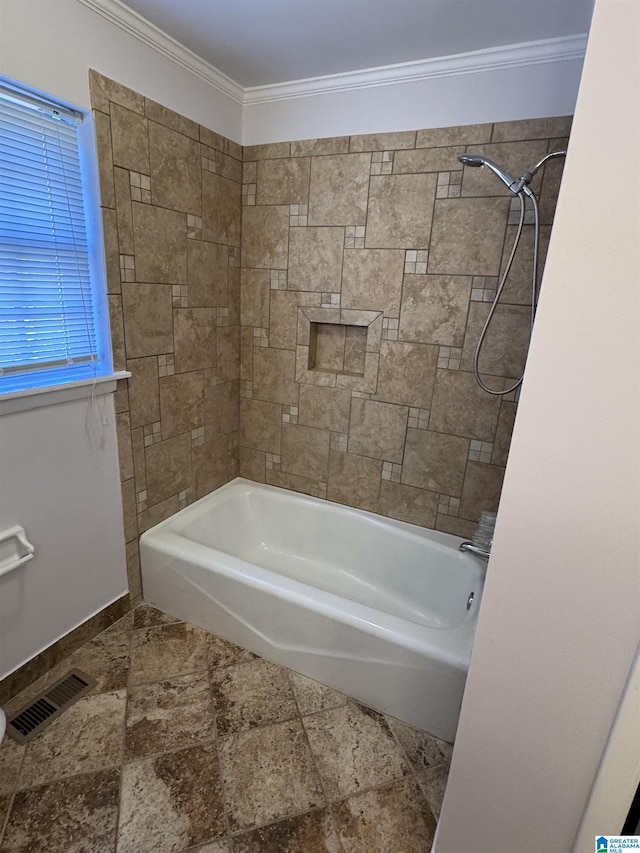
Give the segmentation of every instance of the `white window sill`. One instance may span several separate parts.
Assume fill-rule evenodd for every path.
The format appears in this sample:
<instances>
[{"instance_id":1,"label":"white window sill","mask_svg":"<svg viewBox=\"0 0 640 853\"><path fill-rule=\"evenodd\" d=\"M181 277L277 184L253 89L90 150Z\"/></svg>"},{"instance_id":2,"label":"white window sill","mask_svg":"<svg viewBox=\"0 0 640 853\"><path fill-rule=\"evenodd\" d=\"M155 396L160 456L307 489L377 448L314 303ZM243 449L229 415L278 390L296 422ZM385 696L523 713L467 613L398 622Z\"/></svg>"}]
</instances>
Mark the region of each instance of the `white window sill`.
<instances>
[{"instance_id":1,"label":"white window sill","mask_svg":"<svg viewBox=\"0 0 640 853\"><path fill-rule=\"evenodd\" d=\"M95 380L82 380L82 381L61 385L32 389L0 396L0 416L80 399L88 399ZM107 376L98 378L95 382L95 396L100 396L115 392L117 380L129 378L132 373L125 371L120 371Z\"/></svg>"}]
</instances>

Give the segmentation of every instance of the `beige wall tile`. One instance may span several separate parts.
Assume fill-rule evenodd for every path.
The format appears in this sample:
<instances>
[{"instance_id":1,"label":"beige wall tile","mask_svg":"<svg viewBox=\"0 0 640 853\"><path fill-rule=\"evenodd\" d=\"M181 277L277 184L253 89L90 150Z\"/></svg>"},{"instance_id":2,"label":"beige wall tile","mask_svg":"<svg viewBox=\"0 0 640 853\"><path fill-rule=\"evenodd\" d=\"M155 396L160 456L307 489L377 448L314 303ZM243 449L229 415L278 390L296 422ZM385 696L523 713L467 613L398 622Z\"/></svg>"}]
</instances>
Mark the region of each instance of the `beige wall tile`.
<instances>
[{"instance_id":1,"label":"beige wall tile","mask_svg":"<svg viewBox=\"0 0 640 853\"><path fill-rule=\"evenodd\" d=\"M456 170L462 170L462 165L456 157L461 150L460 146L439 148L422 148L414 150L398 151L394 154L393 169L394 174L449 171Z\"/></svg>"},{"instance_id":2,"label":"beige wall tile","mask_svg":"<svg viewBox=\"0 0 640 853\"><path fill-rule=\"evenodd\" d=\"M187 253L186 218L184 214L143 203L132 202L135 242L135 269L136 281L145 282L180 284L187 284Z\"/></svg>"},{"instance_id":3,"label":"beige wall tile","mask_svg":"<svg viewBox=\"0 0 640 853\"><path fill-rule=\"evenodd\" d=\"M116 386L116 390L114 396L115 413L120 413L125 411L129 411L129 406L128 379L122 379L117 381Z\"/></svg>"},{"instance_id":4,"label":"beige wall tile","mask_svg":"<svg viewBox=\"0 0 640 853\"><path fill-rule=\"evenodd\" d=\"M242 160L242 146L232 140L222 136L216 132L202 126L200 126L200 142L231 156L240 161Z\"/></svg>"},{"instance_id":5,"label":"beige wall tile","mask_svg":"<svg viewBox=\"0 0 640 853\"><path fill-rule=\"evenodd\" d=\"M146 463L144 439L144 429L140 427L132 430L132 444L134 465L134 469L136 492L143 491L146 487Z\"/></svg>"},{"instance_id":6,"label":"beige wall tile","mask_svg":"<svg viewBox=\"0 0 640 853\"><path fill-rule=\"evenodd\" d=\"M442 514L438 514L436 520L435 529L449 534L467 539L471 539L477 527L477 523L472 521L452 516Z\"/></svg>"},{"instance_id":7,"label":"beige wall tile","mask_svg":"<svg viewBox=\"0 0 640 853\"><path fill-rule=\"evenodd\" d=\"M429 238L433 213L433 204L436 193L437 176L433 174L421 174L417 175L399 175L377 176L371 178L365 242L366 248L426 249L429 245Z\"/></svg>"},{"instance_id":8,"label":"beige wall tile","mask_svg":"<svg viewBox=\"0 0 640 853\"><path fill-rule=\"evenodd\" d=\"M162 438L166 439L179 434L189 432L204 426L204 379L202 371L189 372L160 378L159 386Z\"/></svg>"},{"instance_id":9,"label":"beige wall tile","mask_svg":"<svg viewBox=\"0 0 640 853\"><path fill-rule=\"evenodd\" d=\"M495 437L491 461L493 465L506 466L509 448L517 411L517 403L502 400L500 411Z\"/></svg>"},{"instance_id":10,"label":"beige wall tile","mask_svg":"<svg viewBox=\"0 0 640 853\"><path fill-rule=\"evenodd\" d=\"M240 447L240 453L239 476L258 482L264 483L266 470L265 467L265 453L261 451L257 451L244 447Z\"/></svg>"},{"instance_id":11,"label":"beige wall tile","mask_svg":"<svg viewBox=\"0 0 640 853\"><path fill-rule=\"evenodd\" d=\"M481 511L497 511L498 507L504 474L504 469L497 466L470 461L467 467L462 494L460 509L460 515L464 518L478 522Z\"/></svg>"},{"instance_id":12,"label":"beige wall tile","mask_svg":"<svg viewBox=\"0 0 640 853\"><path fill-rule=\"evenodd\" d=\"M94 97L98 99L103 106L96 106L97 109L106 109L110 106L110 102L141 114L144 114L144 97L141 95L92 69L89 73L91 90L92 102Z\"/></svg>"},{"instance_id":13,"label":"beige wall tile","mask_svg":"<svg viewBox=\"0 0 640 853\"><path fill-rule=\"evenodd\" d=\"M224 382L219 384L205 388L204 394L205 406L204 410L205 424L205 441L210 442L222 435L226 435L239 429L239 390L236 382Z\"/></svg>"},{"instance_id":14,"label":"beige wall tile","mask_svg":"<svg viewBox=\"0 0 640 853\"><path fill-rule=\"evenodd\" d=\"M299 403L299 423L306 426L311 426L344 434L348 433L351 402L351 392L346 390L309 385L301 385Z\"/></svg>"},{"instance_id":15,"label":"beige wall tile","mask_svg":"<svg viewBox=\"0 0 640 853\"><path fill-rule=\"evenodd\" d=\"M229 459L227 438L223 436L215 440L192 448L193 474L194 481L193 486L194 499L198 499L211 492L228 482Z\"/></svg>"},{"instance_id":16,"label":"beige wall tile","mask_svg":"<svg viewBox=\"0 0 640 853\"><path fill-rule=\"evenodd\" d=\"M531 304L533 245L534 238L533 231L533 226L524 226L516 254L500 299L501 303ZM549 226L541 226L539 237L538 282L540 282L544 268L549 242L551 230ZM513 246L518 226L507 226L506 235L500 273L502 275Z\"/></svg>"},{"instance_id":17,"label":"beige wall tile","mask_svg":"<svg viewBox=\"0 0 640 853\"><path fill-rule=\"evenodd\" d=\"M133 477L121 484L122 501L125 542L129 542L137 538L136 500L135 493L135 483Z\"/></svg>"},{"instance_id":18,"label":"beige wall tile","mask_svg":"<svg viewBox=\"0 0 640 853\"><path fill-rule=\"evenodd\" d=\"M134 477L131 437L131 426L129 414L130 413L127 412L116 415L116 423L120 472L121 481L126 481Z\"/></svg>"},{"instance_id":19,"label":"beige wall tile","mask_svg":"<svg viewBox=\"0 0 640 853\"><path fill-rule=\"evenodd\" d=\"M110 322L112 355L115 370L124 370L126 362L125 341L125 331L123 315L123 297L118 295L109 295L108 299Z\"/></svg>"},{"instance_id":20,"label":"beige wall tile","mask_svg":"<svg viewBox=\"0 0 640 853\"><path fill-rule=\"evenodd\" d=\"M327 493L327 499L340 503L373 512L377 511L380 489L382 466L382 461L339 451L331 450L329 461L329 471Z\"/></svg>"},{"instance_id":21,"label":"beige wall tile","mask_svg":"<svg viewBox=\"0 0 640 853\"><path fill-rule=\"evenodd\" d=\"M153 505L190 487L191 483L191 435L183 434L146 447L147 489L149 506Z\"/></svg>"},{"instance_id":22,"label":"beige wall tile","mask_svg":"<svg viewBox=\"0 0 640 853\"><path fill-rule=\"evenodd\" d=\"M350 154L318 157L312 158L308 225L337 225L364 226L366 221L370 164L371 158L370 154Z\"/></svg>"},{"instance_id":23,"label":"beige wall tile","mask_svg":"<svg viewBox=\"0 0 640 853\"><path fill-rule=\"evenodd\" d=\"M200 143L191 138L154 122L149 123L149 145L151 188L153 204L196 215L201 215L202 205Z\"/></svg>"},{"instance_id":24,"label":"beige wall tile","mask_svg":"<svg viewBox=\"0 0 640 853\"><path fill-rule=\"evenodd\" d=\"M238 183L242 183L242 162L236 158L223 153L216 152L216 170L220 175Z\"/></svg>"},{"instance_id":25,"label":"beige wall tile","mask_svg":"<svg viewBox=\"0 0 640 853\"><path fill-rule=\"evenodd\" d=\"M231 381L239 379L240 365L240 331L238 326L230 326L217 328L217 344L216 348L217 354L217 375L218 381Z\"/></svg>"},{"instance_id":26,"label":"beige wall tile","mask_svg":"<svg viewBox=\"0 0 640 853\"><path fill-rule=\"evenodd\" d=\"M280 470L286 472L325 482L327 478L330 436L329 431L304 426L284 423L282 427L282 442Z\"/></svg>"},{"instance_id":27,"label":"beige wall tile","mask_svg":"<svg viewBox=\"0 0 640 853\"><path fill-rule=\"evenodd\" d=\"M149 175L149 155L148 122L142 115L113 103L110 108L113 157L114 164L123 168Z\"/></svg>"},{"instance_id":28,"label":"beige wall tile","mask_svg":"<svg viewBox=\"0 0 640 853\"><path fill-rule=\"evenodd\" d=\"M242 213L242 257L244 266L254 268L287 269L289 230L289 211L287 206L270 206L258 207L244 206Z\"/></svg>"},{"instance_id":29,"label":"beige wall tile","mask_svg":"<svg viewBox=\"0 0 640 853\"><path fill-rule=\"evenodd\" d=\"M291 157L303 156L339 154L348 153L349 149L349 136L343 136L341 137L333 137L318 139L301 140L291 142Z\"/></svg>"},{"instance_id":30,"label":"beige wall tile","mask_svg":"<svg viewBox=\"0 0 640 853\"><path fill-rule=\"evenodd\" d=\"M571 128L572 116L522 120L506 122L499 122L494 125L492 141L497 142L520 140L529 140L542 138L563 137L568 136Z\"/></svg>"},{"instance_id":31,"label":"beige wall tile","mask_svg":"<svg viewBox=\"0 0 640 853\"><path fill-rule=\"evenodd\" d=\"M291 144L288 142L281 142L257 145L244 146L243 151L243 159L250 161L277 158L286 158L290 157Z\"/></svg>"},{"instance_id":32,"label":"beige wall tile","mask_svg":"<svg viewBox=\"0 0 640 853\"><path fill-rule=\"evenodd\" d=\"M476 124L453 127L419 130L416 136L416 148L443 146L459 146L474 145L490 142L493 124Z\"/></svg>"},{"instance_id":33,"label":"beige wall tile","mask_svg":"<svg viewBox=\"0 0 640 853\"><path fill-rule=\"evenodd\" d=\"M240 399L240 446L277 455L280 455L282 425L281 420L281 406L277 404L250 399Z\"/></svg>"},{"instance_id":34,"label":"beige wall tile","mask_svg":"<svg viewBox=\"0 0 640 853\"><path fill-rule=\"evenodd\" d=\"M131 424L132 429L159 421L160 417L160 409L158 375L158 365L156 356L142 358L130 359L127 363L127 369L133 374L128 381Z\"/></svg>"},{"instance_id":35,"label":"beige wall tile","mask_svg":"<svg viewBox=\"0 0 640 853\"><path fill-rule=\"evenodd\" d=\"M310 162L309 158L265 160L258 161L257 176L257 189L256 204L263 205L305 204L308 202L309 188Z\"/></svg>"},{"instance_id":36,"label":"beige wall tile","mask_svg":"<svg viewBox=\"0 0 640 853\"><path fill-rule=\"evenodd\" d=\"M295 352L288 350L274 349L263 347L256 347L253 356L253 398L295 406L298 406L299 386L295 379Z\"/></svg>"},{"instance_id":37,"label":"beige wall tile","mask_svg":"<svg viewBox=\"0 0 640 853\"><path fill-rule=\"evenodd\" d=\"M434 214L428 265L428 273L460 275L497 276L499 268L507 220L509 200L505 198L468 198L464 199L441 199L436 201Z\"/></svg>"},{"instance_id":38,"label":"beige wall tile","mask_svg":"<svg viewBox=\"0 0 640 853\"><path fill-rule=\"evenodd\" d=\"M318 481L301 475L266 469L266 475L265 482L276 487L289 489L303 494L312 495L318 488Z\"/></svg>"},{"instance_id":39,"label":"beige wall tile","mask_svg":"<svg viewBox=\"0 0 640 853\"><path fill-rule=\"evenodd\" d=\"M438 497L436 493L382 479L381 484L379 503L379 511L382 515L413 524L431 528L435 526L438 502Z\"/></svg>"},{"instance_id":40,"label":"beige wall tile","mask_svg":"<svg viewBox=\"0 0 640 853\"><path fill-rule=\"evenodd\" d=\"M472 280L470 276L406 275L404 279L400 317L399 336L402 340L457 347L461 347L463 343L470 297Z\"/></svg>"},{"instance_id":41,"label":"beige wall tile","mask_svg":"<svg viewBox=\"0 0 640 853\"><path fill-rule=\"evenodd\" d=\"M172 290L170 285L148 284L122 284L122 297L124 316L124 328L126 336L127 358L135 358L158 354L173 352Z\"/></svg>"},{"instance_id":42,"label":"beige wall tile","mask_svg":"<svg viewBox=\"0 0 640 853\"><path fill-rule=\"evenodd\" d=\"M129 172L123 169L115 167L113 171L117 216L118 238L119 251L123 254L134 255L134 247L133 224L131 201Z\"/></svg>"},{"instance_id":43,"label":"beige wall tile","mask_svg":"<svg viewBox=\"0 0 640 853\"><path fill-rule=\"evenodd\" d=\"M346 249L344 253L342 298L341 305L346 308L383 311L386 316L395 317L399 316L404 264L404 250L365 249L357 250Z\"/></svg>"},{"instance_id":44,"label":"beige wall tile","mask_svg":"<svg viewBox=\"0 0 640 853\"><path fill-rule=\"evenodd\" d=\"M240 246L241 228L241 185L224 177L212 173L208 171L202 171L203 239L213 242L235 246Z\"/></svg>"},{"instance_id":45,"label":"beige wall tile","mask_svg":"<svg viewBox=\"0 0 640 853\"><path fill-rule=\"evenodd\" d=\"M107 284L107 292L111 294L117 294L121 293L119 248L118 244L117 221L116 211L106 208L102 208L102 216L105 256L105 265Z\"/></svg>"},{"instance_id":46,"label":"beige wall tile","mask_svg":"<svg viewBox=\"0 0 640 853\"><path fill-rule=\"evenodd\" d=\"M145 114L147 118L164 126L170 129L193 139L199 142L199 128L197 123L146 97L144 101Z\"/></svg>"},{"instance_id":47,"label":"beige wall tile","mask_svg":"<svg viewBox=\"0 0 640 853\"><path fill-rule=\"evenodd\" d=\"M220 330L216 329L213 309L207 308L183 308L173 310L174 335L175 347L175 373L182 373L199 369L216 367L216 335Z\"/></svg>"},{"instance_id":48,"label":"beige wall tile","mask_svg":"<svg viewBox=\"0 0 640 853\"><path fill-rule=\"evenodd\" d=\"M469 441L465 438L416 429L408 428L401 480L405 484L453 496L461 495L468 455Z\"/></svg>"},{"instance_id":49,"label":"beige wall tile","mask_svg":"<svg viewBox=\"0 0 640 853\"><path fill-rule=\"evenodd\" d=\"M189 286L189 307L229 306L229 283L228 248L218 244L188 239L187 244L187 278Z\"/></svg>"},{"instance_id":50,"label":"beige wall tile","mask_svg":"<svg viewBox=\"0 0 640 853\"><path fill-rule=\"evenodd\" d=\"M113 156L111 140L111 127L110 118L102 113L96 112L94 117L95 121L96 144L97 148L101 203L103 207L115 208L115 193L113 175Z\"/></svg>"},{"instance_id":51,"label":"beige wall tile","mask_svg":"<svg viewBox=\"0 0 640 853\"><path fill-rule=\"evenodd\" d=\"M493 443L495 435L500 407L500 398L489 395L479 387L473 374L454 370L438 370L433 395L428 429L438 432L468 437L474 439Z\"/></svg>"},{"instance_id":52,"label":"beige wall tile","mask_svg":"<svg viewBox=\"0 0 640 853\"><path fill-rule=\"evenodd\" d=\"M294 290L335 293L340 292L344 238L344 229L327 227L302 227L290 229L288 287Z\"/></svg>"},{"instance_id":53,"label":"beige wall tile","mask_svg":"<svg viewBox=\"0 0 640 853\"><path fill-rule=\"evenodd\" d=\"M129 595L133 598L142 594L142 584L138 543L137 538L127 543L126 548L126 563Z\"/></svg>"},{"instance_id":54,"label":"beige wall tile","mask_svg":"<svg viewBox=\"0 0 640 853\"><path fill-rule=\"evenodd\" d=\"M439 348L422 344L391 341L384 340L381 345L376 399L424 409L429 409L435 379Z\"/></svg>"},{"instance_id":55,"label":"beige wall tile","mask_svg":"<svg viewBox=\"0 0 640 853\"><path fill-rule=\"evenodd\" d=\"M141 534L150 528L176 513L180 508L178 495L176 494L150 507L146 510L138 514L138 532Z\"/></svg>"},{"instance_id":56,"label":"beige wall tile","mask_svg":"<svg viewBox=\"0 0 640 853\"><path fill-rule=\"evenodd\" d=\"M495 376L519 378L523 373L529 341L530 327L530 310L527 306L511 305L498 305L483 344L479 361L480 372ZM477 343L488 312L488 304L471 302L469 316L462 356L461 369L472 370L473 359ZM500 388L497 384L488 382L489 387Z\"/></svg>"},{"instance_id":57,"label":"beige wall tile","mask_svg":"<svg viewBox=\"0 0 640 853\"><path fill-rule=\"evenodd\" d=\"M413 148L415 144L416 131L402 131L398 132L356 135L350 137L350 151L355 152L378 151Z\"/></svg>"},{"instance_id":58,"label":"beige wall tile","mask_svg":"<svg viewBox=\"0 0 640 853\"><path fill-rule=\"evenodd\" d=\"M246 326L252 326L266 329L269 325L270 276L269 270L243 269L241 277L241 325Z\"/></svg>"},{"instance_id":59,"label":"beige wall tile","mask_svg":"<svg viewBox=\"0 0 640 853\"><path fill-rule=\"evenodd\" d=\"M269 336L270 346L275 347L295 350L297 337L297 317L298 293L275 290L271 290L270 295L270 327Z\"/></svg>"},{"instance_id":60,"label":"beige wall tile","mask_svg":"<svg viewBox=\"0 0 640 853\"><path fill-rule=\"evenodd\" d=\"M358 455L368 456L398 464L402 464L409 409L405 406L356 398L352 400L348 445L348 452Z\"/></svg>"}]
</instances>

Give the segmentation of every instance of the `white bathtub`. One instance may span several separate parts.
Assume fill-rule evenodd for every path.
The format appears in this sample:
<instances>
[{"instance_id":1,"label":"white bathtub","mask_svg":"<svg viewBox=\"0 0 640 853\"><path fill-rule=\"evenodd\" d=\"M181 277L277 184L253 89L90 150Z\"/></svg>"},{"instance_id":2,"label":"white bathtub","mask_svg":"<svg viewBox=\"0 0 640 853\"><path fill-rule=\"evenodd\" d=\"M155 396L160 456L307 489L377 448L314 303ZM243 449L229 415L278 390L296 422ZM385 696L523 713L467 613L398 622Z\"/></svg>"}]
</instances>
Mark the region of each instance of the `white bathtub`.
<instances>
[{"instance_id":1,"label":"white bathtub","mask_svg":"<svg viewBox=\"0 0 640 853\"><path fill-rule=\"evenodd\" d=\"M458 538L321 500L238 478L144 533L140 542L144 601L267 658L344 692L366 704L446 740L454 739L482 591L485 564L476 558L458 551Z\"/></svg>"}]
</instances>

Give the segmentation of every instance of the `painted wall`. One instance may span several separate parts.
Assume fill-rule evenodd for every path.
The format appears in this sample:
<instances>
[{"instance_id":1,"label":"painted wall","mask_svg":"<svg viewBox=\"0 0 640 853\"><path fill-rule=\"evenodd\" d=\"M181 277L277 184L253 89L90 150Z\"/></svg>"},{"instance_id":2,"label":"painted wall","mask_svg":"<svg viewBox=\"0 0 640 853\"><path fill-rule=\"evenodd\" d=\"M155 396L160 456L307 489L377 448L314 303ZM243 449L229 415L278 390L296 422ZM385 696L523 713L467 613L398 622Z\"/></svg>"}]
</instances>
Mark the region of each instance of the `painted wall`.
<instances>
[{"instance_id":1,"label":"painted wall","mask_svg":"<svg viewBox=\"0 0 640 853\"><path fill-rule=\"evenodd\" d=\"M573 114L582 65L580 57L568 60L439 77L426 80L273 100L262 103L247 103L244 108L243 125L243 145L298 139L446 127L459 125Z\"/></svg>"},{"instance_id":2,"label":"painted wall","mask_svg":"<svg viewBox=\"0 0 640 853\"><path fill-rule=\"evenodd\" d=\"M118 454L114 427L115 419L112 394L98 399L104 418L105 445L101 451L92 450L84 433L88 401L82 400L0 417L0 530L18 524L24 526L36 550L34 558L23 566L0 578L0 679L126 592L120 489L117 474Z\"/></svg>"},{"instance_id":3,"label":"painted wall","mask_svg":"<svg viewBox=\"0 0 640 853\"><path fill-rule=\"evenodd\" d=\"M92 68L181 113L239 142L242 134L242 106L198 76L152 48L77 0L0 0L0 73L86 108L90 108L88 69Z\"/></svg>"},{"instance_id":4,"label":"painted wall","mask_svg":"<svg viewBox=\"0 0 640 853\"><path fill-rule=\"evenodd\" d=\"M504 486L501 510L435 851L439 853L571 851L595 775L640 638L639 453L640 360L638 326L640 311L639 205L633 155L640 145L639 3L597 0L567 161L546 268L543 292ZM618 810L597 833L618 833L628 806L628 791L618 790ZM640 753L637 727L625 748ZM616 183L615 201L611 196L611 175L635 175ZM611 146L611 127L622 144Z\"/></svg>"}]
</instances>

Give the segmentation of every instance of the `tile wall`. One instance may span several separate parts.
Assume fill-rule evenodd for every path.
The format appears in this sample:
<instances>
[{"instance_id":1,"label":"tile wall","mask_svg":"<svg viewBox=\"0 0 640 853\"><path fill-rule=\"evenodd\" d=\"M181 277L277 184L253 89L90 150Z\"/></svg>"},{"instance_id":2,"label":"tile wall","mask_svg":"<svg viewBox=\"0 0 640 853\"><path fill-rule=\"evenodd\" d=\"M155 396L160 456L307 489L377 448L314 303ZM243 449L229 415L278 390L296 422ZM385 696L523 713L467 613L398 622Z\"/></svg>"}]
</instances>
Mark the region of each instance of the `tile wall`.
<instances>
[{"instance_id":1,"label":"tile wall","mask_svg":"<svg viewBox=\"0 0 640 853\"><path fill-rule=\"evenodd\" d=\"M566 147L570 117L419 131L320 139L243 148L240 409L240 472L244 477L304 492L409 522L465 536L472 533L481 510L497 509L517 403L515 396L494 397L479 389L471 372L474 349L517 229L518 211L507 189L489 171L462 167L455 155L468 149L485 154L518 176L549 151ZM530 289L528 273L533 239L530 210L523 240L483 353L481 368L490 387L504 389L521 375L528 344ZM541 202L541 256L545 256L563 164L554 160L531 184Z\"/></svg>"},{"instance_id":2,"label":"tile wall","mask_svg":"<svg viewBox=\"0 0 640 853\"><path fill-rule=\"evenodd\" d=\"M132 377L119 383L116 399L117 422L130 596L134 602L141 595L138 534L238 475L238 434L241 188L242 168L240 146L93 71L89 78L96 127L113 351L116 370L130 370Z\"/></svg>"},{"instance_id":3,"label":"tile wall","mask_svg":"<svg viewBox=\"0 0 640 853\"><path fill-rule=\"evenodd\" d=\"M517 176L548 152L566 146L571 120L567 117L242 147L92 71L91 88L97 133L115 368L131 370L132 378L120 383L116 402L130 590L134 601L141 593L137 539L144 530L237 475L314 495L428 527L468 537L482 509L497 509L517 404L516 396L492 397L478 388L472 374L472 355L516 231L518 213L506 188L487 170L462 168L456 153L468 150L484 153ZM504 388L520 375L527 350L530 298L529 267L533 236L529 210L523 239L480 365L491 387ZM546 252L563 165L554 159L531 185L540 199L542 260Z\"/></svg>"}]
</instances>

